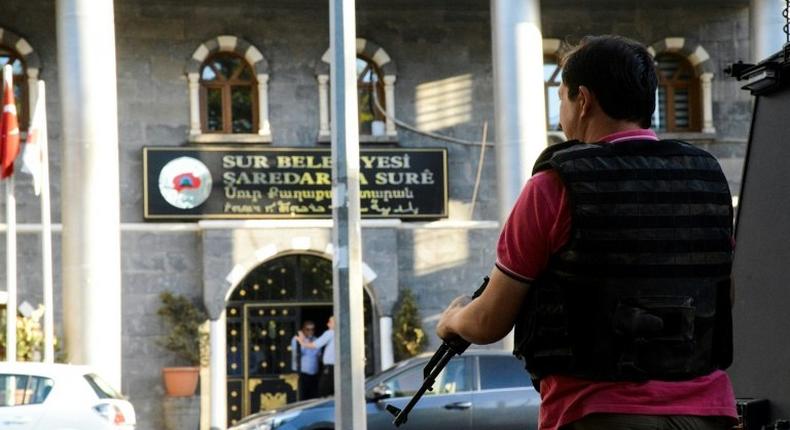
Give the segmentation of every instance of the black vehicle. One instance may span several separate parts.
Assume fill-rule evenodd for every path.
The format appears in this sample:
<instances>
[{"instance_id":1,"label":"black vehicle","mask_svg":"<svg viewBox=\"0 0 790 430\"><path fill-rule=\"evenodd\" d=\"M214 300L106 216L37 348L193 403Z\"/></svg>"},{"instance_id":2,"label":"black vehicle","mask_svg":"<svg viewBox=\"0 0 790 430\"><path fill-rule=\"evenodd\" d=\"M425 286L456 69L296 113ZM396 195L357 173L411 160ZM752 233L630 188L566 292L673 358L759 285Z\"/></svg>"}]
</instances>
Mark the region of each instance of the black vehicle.
<instances>
[{"instance_id":1,"label":"black vehicle","mask_svg":"<svg viewBox=\"0 0 790 430\"><path fill-rule=\"evenodd\" d=\"M492 429L504 430L515 429L536 429L540 399L539 395L534 389L522 363L511 354L505 351L469 350L462 355L451 360L436 380L433 391L426 393L409 415L408 422L400 428L407 430L414 429L447 430ZM392 415L385 409L388 403L402 409L423 382L423 368L431 355L422 355L399 363L366 381L367 428L371 430L394 430ZM334 430L334 402L332 398L323 398L290 404L276 410L250 415L228 430Z\"/></svg>"}]
</instances>

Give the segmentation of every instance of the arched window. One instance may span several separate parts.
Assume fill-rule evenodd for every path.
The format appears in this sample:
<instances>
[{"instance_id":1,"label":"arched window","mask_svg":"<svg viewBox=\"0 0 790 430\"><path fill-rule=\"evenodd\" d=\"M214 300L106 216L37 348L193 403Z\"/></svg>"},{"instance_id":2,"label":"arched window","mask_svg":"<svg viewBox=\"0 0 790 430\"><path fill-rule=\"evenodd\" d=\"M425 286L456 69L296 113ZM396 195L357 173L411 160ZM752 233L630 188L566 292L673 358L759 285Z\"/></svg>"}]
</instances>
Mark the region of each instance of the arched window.
<instances>
[{"instance_id":1,"label":"arched window","mask_svg":"<svg viewBox=\"0 0 790 430\"><path fill-rule=\"evenodd\" d=\"M205 41L197 47L185 65L189 96L189 141L195 143L271 143L271 132L268 109L268 82L269 78L268 61L256 47L243 39L232 35L220 35Z\"/></svg>"},{"instance_id":2,"label":"arched window","mask_svg":"<svg viewBox=\"0 0 790 430\"><path fill-rule=\"evenodd\" d=\"M13 70L13 85L19 125L20 130L26 130L29 124L28 115L29 104L28 89L28 85L26 73L26 68L24 60L17 52L0 44L0 71L5 65L10 64Z\"/></svg>"},{"instance_id":3,"label":"arched window","mask_svg":"<svg viewBox=\"0 0 790 430\"><path fill-rule=\"evenodd\" d=\"M374 62L358 55L357 60L357 78L358 100L359 130L360 135L384 135L385 116L375 107L376 102L383 108L386 106L384 86L380 71Z\"/></svg>"},{"instance_id":4,"label":"arched window","mask_svg":"<svg viewBox=\"0 0 790 430\"><path fill-rule=\"evenodd\" d=\"M714 77L715 67L707 51L700 45L691 39L680 37L667 37L656 42L646 49L654 57L660 78L657 93L657 104L653 119L653 128L660 132L702 133L701 138L707 138L716 132L714 125L712 103L712 81Z\"/></svg>"},{"instance_id":5,"label":"arched window","mask_svg":"<svg viewBox=\"0 0 790 430\"><path fill-rule=\"evenodd\" d=\"M561 70L559 58L555 55L544 55L544 92L546 104L547 131L560 131L559 115L560 111L559 96L559 87L561 83Z\"/></svg>"},{"instance_id":6,"label":"arched window","mask_svg":"<svg viewBox=\"0 0 790 430\"><path fill-rule=\"evenodd\" d=\"M360 140L364 142L390 142L397 141L397 135L396 124L390 117L394 116L395 108L395 84L397 77L397 68L395 62L383 48L369 40L357 38L357 73L359 124ZM322 142L328 142L331 137L330 104L330 94L329 81L331 54L328 48L316 65L316 77L318 82L319 100L319 123L318 140ZM384 115L374 104L374 93L380 105L389 115Z\"/></svg>"},{"instance_id":7,"label":"arched window","mask_svg":"<svg viewBox=\"0 0 790 430\"><path fill-rule=\"evenodd\" d=\"M257 83L255 76L251 67L244 58L233 52L219 52L209 57L203 64L200 73L201 123L201 128L204 133L255 133L258 127L256 87Z\"/></svg>"},{"instance_id":8,"label":"arched window","mask_svg":"<svg viewBox=\"0 0 790 430\"><path fill-rule=\"evenodd\" d=\"M659 79L657 103L657 113L654 126L658 131L677 132L700 131L700 80L696 77L694 69L690 63L685 57L672 53L661 53L655 57L659 74Z\"/></svg>"}]
</instances>

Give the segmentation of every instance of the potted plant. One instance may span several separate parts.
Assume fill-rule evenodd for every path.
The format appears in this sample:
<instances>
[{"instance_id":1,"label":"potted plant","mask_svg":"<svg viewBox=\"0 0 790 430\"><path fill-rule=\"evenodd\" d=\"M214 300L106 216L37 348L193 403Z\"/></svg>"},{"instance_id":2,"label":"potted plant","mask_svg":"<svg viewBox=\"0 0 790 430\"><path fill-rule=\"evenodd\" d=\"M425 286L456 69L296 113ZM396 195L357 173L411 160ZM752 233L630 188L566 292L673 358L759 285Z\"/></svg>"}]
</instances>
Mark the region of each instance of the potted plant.
<instances>
[{"instance_id":1,"label":"potted plant","mask_svg":"<svg viewBox=\"0 0 790 430\"><path fill-rule=\"evenodd\" d=\"M165 291L160 294L161 304L157 312L164 322L168 329L167 335L159 342L161 346L175 354L184 366L163 368L162 372L165 391L168 396L179 397L191 396L195 393L199 378L199 367L204 358L201 352L201 345L205 345L207 341L207 336L199 330L207 318L205 311L194 303L187 297Z\"/></svg>"},{"instance_id":2,"label":"potted plant","mask_svg":"<svg viewBox=\"0 0 790 430\"><path fill-rule=\"evenodd\" d=\"M425 348L428 343L428 339L422 326L419 310L415 296L409 288L402 288L399 299L394 308L395 308L393 337L394 341L394 353L396 361L400 361L420 354Z\"/></svg>"}]
</instances>

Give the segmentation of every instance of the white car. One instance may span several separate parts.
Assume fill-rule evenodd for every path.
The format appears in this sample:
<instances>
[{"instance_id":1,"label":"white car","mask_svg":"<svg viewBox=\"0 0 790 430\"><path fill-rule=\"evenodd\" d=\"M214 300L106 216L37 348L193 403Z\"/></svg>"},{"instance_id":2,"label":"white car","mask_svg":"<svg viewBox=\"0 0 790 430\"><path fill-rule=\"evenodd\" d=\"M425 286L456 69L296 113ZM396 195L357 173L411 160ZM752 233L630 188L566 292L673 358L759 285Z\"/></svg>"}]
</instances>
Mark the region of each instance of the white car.
<instances>
[{"instance_id":1,"label":"white car","mask_svg":"<svg viewBox=\"0 0 790 430\"><path fill-rule=\"evenodd\" d=\"M5 430L133 430L136 422L134 408L129 402L87 366L26 362L0 362L0 429Z\"/></svg>"}]
</instances>

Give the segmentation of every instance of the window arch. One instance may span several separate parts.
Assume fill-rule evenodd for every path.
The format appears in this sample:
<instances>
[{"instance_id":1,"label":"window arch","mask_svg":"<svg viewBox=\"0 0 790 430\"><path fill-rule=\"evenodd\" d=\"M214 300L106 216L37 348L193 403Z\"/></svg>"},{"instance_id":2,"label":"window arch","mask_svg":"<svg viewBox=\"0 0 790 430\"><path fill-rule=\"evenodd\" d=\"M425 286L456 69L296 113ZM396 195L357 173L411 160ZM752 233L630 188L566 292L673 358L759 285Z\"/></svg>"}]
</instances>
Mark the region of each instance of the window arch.
<instances>
[{"instance_id":1,"label":"window arch","mask_svg":"<svg viewBox=\"0 0 790 430\"><path fill-rule=\"evenodd\" d=\"M40 67L40 62L37 54L27 40L11 31L0 27L0 67L11 63L13 70L14 89L20 130L25 132L29 125L31 110L37 97L36 93Z\"/></svg>"},{"instance_id":2,"label":"window arch","mask_svg":"<svg viewBox=\"0 0 790 430\"><path fill-rule=\"evenodd\" d=\"M242 39L232 35L222 35L204 42L197 48L188 62L185 69L189 85L190 121L189 140L198 143L218 142L255 143L271 142L271 132L268 111L268 63L259 50L254 46Z\"/></svg>"},{"instance_id":3,"label":"window arch","mask_svg":"<svg viewBox=\"0 0 790 430\"><path fill-rule=\"evenodd\" d=\"M712 114L712 105L711 82L714 76L713 65L707 52L702 46L688 39L679 37L668 37L650 46L647 51L655 58L659 75L659 85L657 93L657 104L652 127L663 132L700 132L710 134L715 133Z\"/></svg>"},{"instance_id":4,"label":"window arch","mask_svg":"<svg viewBox=\"0 0 790 430\"><path fill-rule=\"evenodd\" d=\"M357 75L358 97L360 121L360 136L362 140L378 140L391 141L397 139L397 133L394 122L389 117L393 116L395 111L395 85L397 70L396 64L382 47L368 40L357 38ZM316 74L319 86L319 140L325 141L329 139L331 135L329 95L329 79L331 56L328 48L316 66ZM375 108L373 96L375 90L376 98L388 115L384 115ZM378 125L374 126L372 121L382 121L384 125L384 130L380 130Z\"/></svg>"}]
</instances>

